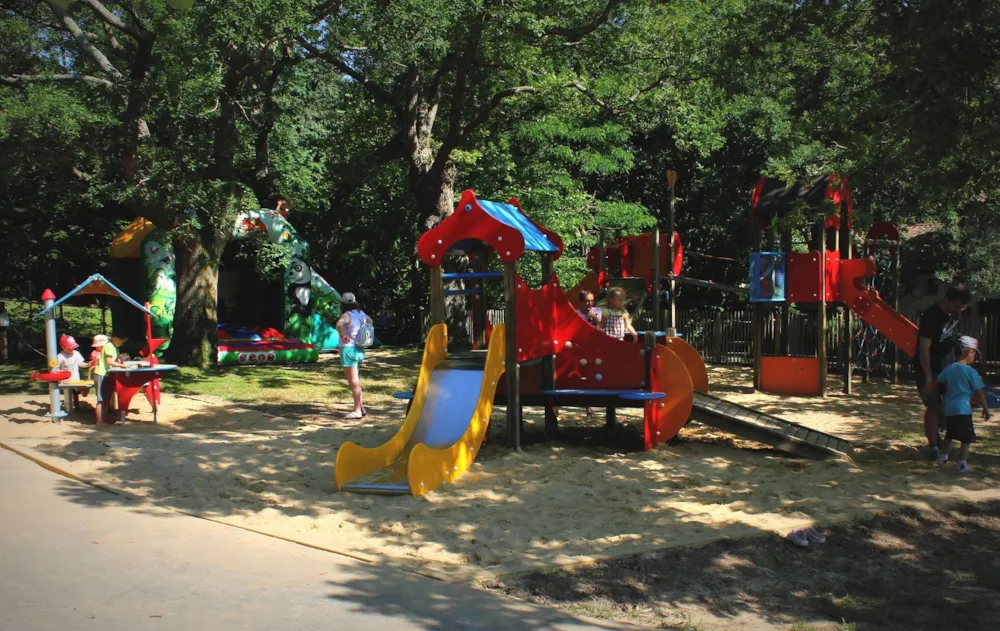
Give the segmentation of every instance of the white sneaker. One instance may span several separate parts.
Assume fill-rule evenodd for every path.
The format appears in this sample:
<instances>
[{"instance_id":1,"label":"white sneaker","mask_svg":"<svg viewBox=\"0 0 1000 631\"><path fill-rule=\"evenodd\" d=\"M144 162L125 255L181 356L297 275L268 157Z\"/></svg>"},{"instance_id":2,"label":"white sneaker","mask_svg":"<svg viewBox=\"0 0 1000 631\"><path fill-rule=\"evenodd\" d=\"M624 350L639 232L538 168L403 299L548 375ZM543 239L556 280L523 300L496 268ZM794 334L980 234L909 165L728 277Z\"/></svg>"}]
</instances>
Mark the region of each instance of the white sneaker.
<instances>
[{"instance_id":1,"label":"white sneaker","mask_svg":"<svg viewBox=\"0 0 1000 631\"><path fill-rule=\"evenodd\" d=\"M345 419L361 419L364 415L360 412L356 411L352 411L344 416Z\"/></svg>"},{"instance_id":2,"label":"white sneaker","mask_svg":"<svg viewBox=\"0 0 1000 631\"><path fill-rule=\"evenodd\" d=\"M808 547L809 540L804 529L797 529L789 533L786 538L798 547Z\"/></svg>"},{"instance_id":3,"label":"white sneaker","mask_svg":"<svg viewBox=\"0 0 1000 631\"><path fill-rule=\"evenodd\" d=\"M960 474L966 474L971 473L975 470L970 467L965 463L959 463L956 471Z\"/></svg>"},{"instance_id":4,"label":"white sneaker","mask_svg":"<svg viewBox=\"0 0 1000 631\"><path fill-rule=\"evenodd\" d=\"M805 535L809 542L816 543L825 543L827 538L816 529L811 527L804 530Z\"/></svg>"},{"instance_id":5,"label":"white sneaker","mask_svg":"<svg viewBox=\"0 0 1000 631\"><path fill-rule=\"evenodd\" d=\"M944 465L948 463L949 459L948 455L943 455L938 458L937 463L939 465Z\"/></svg>"}]
</instances>

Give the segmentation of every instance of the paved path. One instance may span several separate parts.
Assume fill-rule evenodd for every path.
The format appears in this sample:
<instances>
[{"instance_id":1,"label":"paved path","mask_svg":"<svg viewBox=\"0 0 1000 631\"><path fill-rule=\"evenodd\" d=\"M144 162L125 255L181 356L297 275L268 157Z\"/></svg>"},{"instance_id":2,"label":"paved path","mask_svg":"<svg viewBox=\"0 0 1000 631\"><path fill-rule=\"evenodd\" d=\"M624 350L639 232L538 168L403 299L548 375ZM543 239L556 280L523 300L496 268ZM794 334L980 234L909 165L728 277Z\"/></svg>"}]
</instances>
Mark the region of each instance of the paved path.
<instances>
[{"instance_id":1,"label":"paved path","mask_svg":"<svg viewBox=\"0 0 1000 631\"><path fill-rule=\"evenodd\" d=\"M387 568L380 568L328 553L169 511L141 505L50 472L6 450L0 448L0 631L73 630L129 631L179 629L194 631L204 629L288 631L327 629L395 631L422 629L458 631L506 629L567 630L622 628L615 625L596 626L547 609L510 601L468 587L445 584Z\"/></svg>"}]
</instances>

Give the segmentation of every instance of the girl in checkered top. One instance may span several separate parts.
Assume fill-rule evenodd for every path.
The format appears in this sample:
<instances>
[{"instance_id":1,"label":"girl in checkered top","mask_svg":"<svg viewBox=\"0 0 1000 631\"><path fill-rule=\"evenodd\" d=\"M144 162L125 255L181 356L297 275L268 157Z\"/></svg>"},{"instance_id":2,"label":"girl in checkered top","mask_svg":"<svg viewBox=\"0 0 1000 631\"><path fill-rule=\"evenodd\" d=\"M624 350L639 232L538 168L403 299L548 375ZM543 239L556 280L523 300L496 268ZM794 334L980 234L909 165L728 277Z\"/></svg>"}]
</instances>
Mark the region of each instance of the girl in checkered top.
<instances>
[{"instance_id":1,"label":"girl in checkered top","mask_svg":"<svg viewBox=\"0 0 1000 631\"><path fill-rule=\"evenodd\" d=\"M608 306L601 309L601 327L606 334L622 341L627 333L632 334L635 340L640 339L632 324L630 316L624 306L626 295L624 290L618 286L609 290L607 294Z\"/></svg>"}]
</instances>

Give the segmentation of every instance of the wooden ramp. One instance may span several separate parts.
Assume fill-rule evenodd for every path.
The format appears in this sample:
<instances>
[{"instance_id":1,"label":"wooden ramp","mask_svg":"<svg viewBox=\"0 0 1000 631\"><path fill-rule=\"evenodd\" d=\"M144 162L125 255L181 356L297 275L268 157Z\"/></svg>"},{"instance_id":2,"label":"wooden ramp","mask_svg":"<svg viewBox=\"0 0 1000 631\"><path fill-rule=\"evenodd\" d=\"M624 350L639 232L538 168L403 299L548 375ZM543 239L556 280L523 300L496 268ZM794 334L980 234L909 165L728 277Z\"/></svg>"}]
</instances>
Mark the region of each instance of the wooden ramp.
<instances>
[{"instance_id":1,"label":"wooden ramp","mask_svg":"<svg viewBox=\"0 0 1000 631\"><path fill-rule=\"evenodd\" d=\"M853 450L849 442L835 436L817 431L789 421L700 392L695 392L691 419L757 442L765 443L785 452L814 459L853 458Z\"/></svg>"}]
</instances>

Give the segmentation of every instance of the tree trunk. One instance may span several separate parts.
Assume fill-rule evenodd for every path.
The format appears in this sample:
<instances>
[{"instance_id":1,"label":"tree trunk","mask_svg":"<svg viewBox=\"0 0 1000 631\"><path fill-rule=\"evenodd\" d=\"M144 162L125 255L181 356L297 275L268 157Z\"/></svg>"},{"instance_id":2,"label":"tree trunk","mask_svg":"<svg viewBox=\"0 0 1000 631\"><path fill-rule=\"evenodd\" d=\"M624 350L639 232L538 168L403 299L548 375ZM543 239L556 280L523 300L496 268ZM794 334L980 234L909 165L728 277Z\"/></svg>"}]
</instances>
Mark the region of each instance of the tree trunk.
<instances>
[{"instance_id":1,"label":"tree trunk","mask_svg":"<svg viewBox=\"0 0 1000 631\"><path fill-rule=\"evenodd\" d=\"M215 243L215 239L200 234L200 238L175 238L177 297L173 336L168 353L171 361L181 365L205 367L215 364L217 355L217 287L220 255L224 244Z\"/></svg>"},{"instance_id":2,"label":"tree trunk","mask_svg":"<svg viewBox=\"0 0 1000 631\"><path fill-rule=\"evenodd\" d=\"M428 230L453 213L455 205L455 194L454 189L457 173L453 164L449 162L440 174L431 171L419 179L414 193L416 198L423 229ZM449 331L449 345L453 344L458 348L471 347L472 340L469 316L469 303L468 296L458 295L445 297L445 318ZM419 289L422 303L427 300L427 277L426 268L418 263L411 291L415 294ZM464 257L450 257L445 264L447 272L463 272L469 269L468 259ZM448 288L455 289L465 288L466 283L451 283Z\"/></svg>"}]
</instances>

